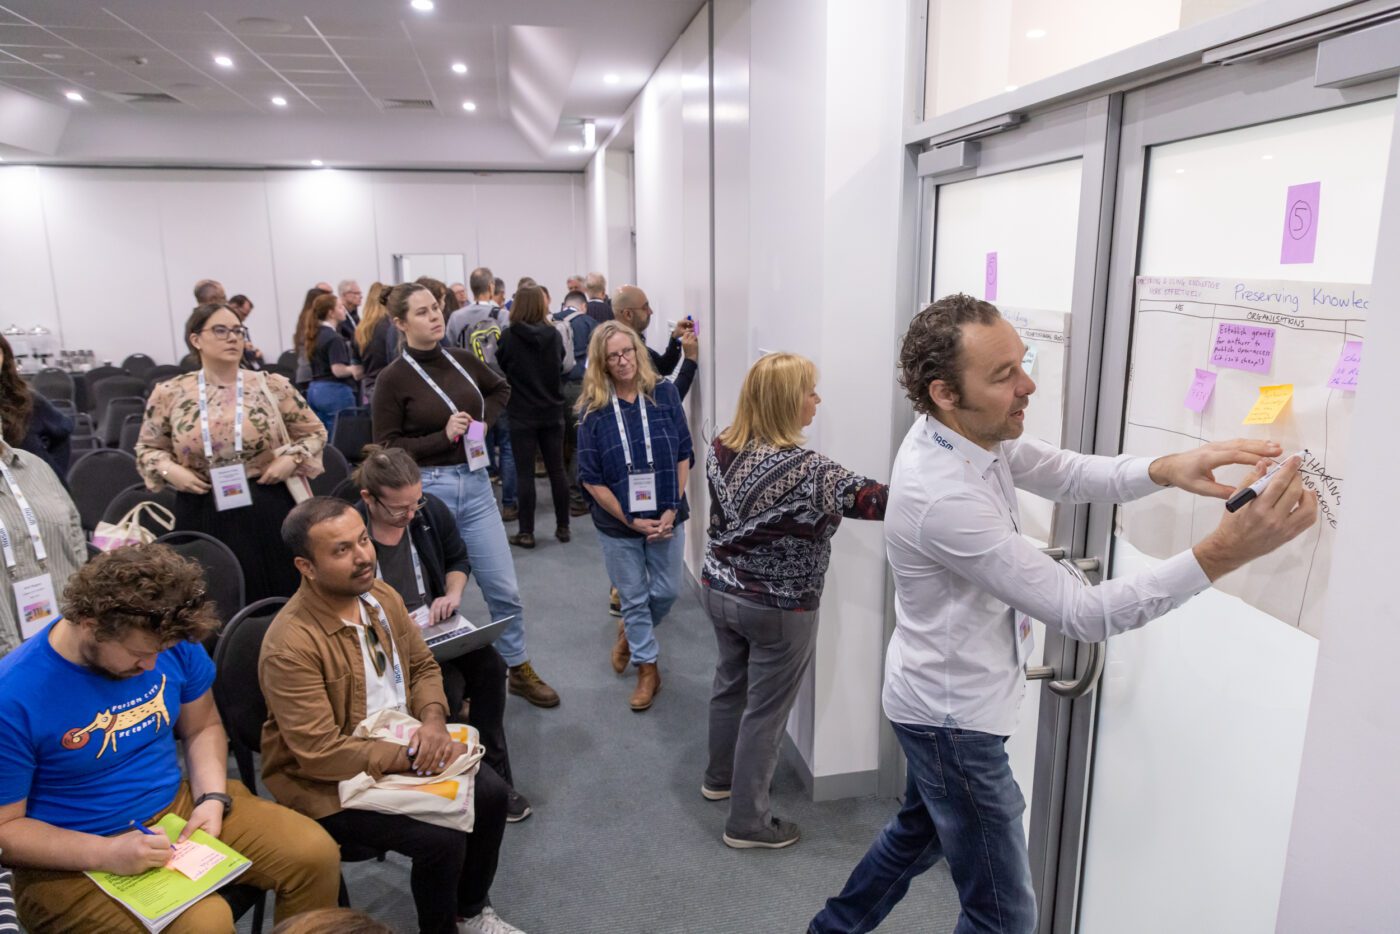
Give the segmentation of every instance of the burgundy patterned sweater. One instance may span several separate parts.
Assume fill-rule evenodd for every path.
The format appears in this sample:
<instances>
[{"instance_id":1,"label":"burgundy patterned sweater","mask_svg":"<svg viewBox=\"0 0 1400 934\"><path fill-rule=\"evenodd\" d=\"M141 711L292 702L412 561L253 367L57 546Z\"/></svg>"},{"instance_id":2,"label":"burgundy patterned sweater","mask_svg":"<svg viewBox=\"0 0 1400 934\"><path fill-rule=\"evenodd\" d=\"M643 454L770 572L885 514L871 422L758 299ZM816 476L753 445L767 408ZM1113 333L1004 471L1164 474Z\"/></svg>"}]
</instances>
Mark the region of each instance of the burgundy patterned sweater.
<instances>
[{"instance_id":1,"label":"burgundy patterned sweater","mask_svg":"<svg viewBox=\"0 0 1400 934\"><path fill-rule=\"evenodd\" d=\"M706 474L711 496L710 519L703 578L709 587L764 605L791 610L817 610L830 558L830 539L844 517L883 521L888 497L888 486L847 470L825 456L800 447L782 448L757 443L735 453L716 439L706 457Z\"/></svg>"}]
</instances>

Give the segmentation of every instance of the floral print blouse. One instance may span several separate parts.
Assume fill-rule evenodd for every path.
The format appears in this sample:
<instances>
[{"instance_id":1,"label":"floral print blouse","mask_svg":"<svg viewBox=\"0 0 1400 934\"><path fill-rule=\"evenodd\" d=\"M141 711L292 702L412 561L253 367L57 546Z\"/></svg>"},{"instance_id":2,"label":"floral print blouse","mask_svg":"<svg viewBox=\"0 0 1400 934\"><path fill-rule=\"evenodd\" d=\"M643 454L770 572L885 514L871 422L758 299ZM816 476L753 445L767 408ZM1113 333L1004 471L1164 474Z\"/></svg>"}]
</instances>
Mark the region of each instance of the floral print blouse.
<instances>
[{"instance_id":1,"label":"floral print blouse","mask_svg":"<svg viewBox=\"0 0 1400 934\"><path fill-rule=\"evenodd\" d=\"M244 371L244 395L243 460L250 479L259 477L266 466L283 453L304 458L295 472L310 478L323 472L320 455L327 441L326 429L301 395L284 376L262 372ZM205 455L200 427L198 373L193 371L157 384L150 397L135 450L141 474L148 488L156 492L167 485L161 473L173 463L188 468L207 481L210 467ZM207 386L214 467L235 462L233 421L236 408L235 385L220 385L209 379ZM278 412L273 412L271 402L275 401Z\"/></svg>"}]
</instances>

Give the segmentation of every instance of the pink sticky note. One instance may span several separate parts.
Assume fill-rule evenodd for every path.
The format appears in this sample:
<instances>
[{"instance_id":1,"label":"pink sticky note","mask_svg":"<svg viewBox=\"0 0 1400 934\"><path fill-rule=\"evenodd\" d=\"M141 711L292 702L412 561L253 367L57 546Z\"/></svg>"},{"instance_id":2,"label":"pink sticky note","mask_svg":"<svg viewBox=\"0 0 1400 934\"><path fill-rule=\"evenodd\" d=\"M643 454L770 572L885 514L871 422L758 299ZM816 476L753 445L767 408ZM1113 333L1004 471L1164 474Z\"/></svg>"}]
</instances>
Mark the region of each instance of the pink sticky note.
<instances>
[{"instance_id":1,"label":"pink sticky note","mask_svg":"<svg viewBox=\"0 0 1400 934\"><path fill-rule=\"evenodd\" d=\"M1287 193L1280 263L1285 264L1309 264L1314 262L1319 211L1320 181L1290 186Z\"/></svg>"},{"instance_id":2,"label":"pink sticky note","mask_svg":"<svg viewBox=\"0 0 1400 934\"><path fill-rule=\"evenodd\" d=\"M1195 371L1195 376L1184 401L1185 407L1196 413L1201 413L1209 401L1216 384L1217 374L1211 371L1198 368Z\"/></svg>"},{"instance_id":3,"label":"pink sticky note","mask_svg":"<svg viewBox=\"0 0 1400 934\"><path fill-rule=\"evenodd\" d=\"M1355 391L1358 381L1363 341L1347 341L1338 359L1327 385L1330 388L1348 391Z\"/></svg>"},{"instance_id":4,"label":"pink sticky note","mask_svg":"<svg viewBox=\"0 0 1400 934\"><path fill-rule=\"evenodd\" d=\"M1270 369L1275 343L1275 329L1228 322L1220 322L1210 363L1218 367L1226 367L1256 373L1267 373Z\"/></svg>"},{"instance_id":5,"label":"pink sticky note","mask_svg":"<svg viewBox=\"0 0 1400 934\"><path fill-rule=\"evenodd\" d=\"M469 426L466 435L467 438L473 440L484 440L486 429L485 423L480 420L473 420Z\"/></svg>"},{"instance_id":6,"label":"pink sticky note","mask_svg":"<svg viewBox=\"0 0 1400 934\"><path fill-rule=\"evenodd\" d=\"M996 301L998 288L998 257L996 252L988 252L985 258L985 279L984 296L987 301Z\"/></svg>"}]
</instances>

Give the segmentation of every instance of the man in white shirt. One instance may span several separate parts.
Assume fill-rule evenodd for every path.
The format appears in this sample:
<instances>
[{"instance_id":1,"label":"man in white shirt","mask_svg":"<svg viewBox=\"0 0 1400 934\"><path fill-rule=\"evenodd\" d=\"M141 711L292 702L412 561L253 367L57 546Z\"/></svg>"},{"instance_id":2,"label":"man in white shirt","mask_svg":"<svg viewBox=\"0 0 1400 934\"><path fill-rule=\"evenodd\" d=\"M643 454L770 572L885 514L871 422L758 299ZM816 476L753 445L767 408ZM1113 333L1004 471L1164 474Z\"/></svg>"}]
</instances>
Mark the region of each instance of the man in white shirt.
<instances>
[{"instance_id":1,"label":"man in white shirt","mask_svg":"<svg viewBox=\"0 0 1400 934\"><path fill-rule=\"evenodd\" d=\"M1297 458L1290 459L1257 499L1235 513L1223 512L1220 525L1193 548L1139 573L1087 588L1020 535L1015 487L1063 502L1122 502L1171 486L1223 500L1234 491L1214 480L1213 470L1231 464L1253 465L1252 483L1282 451L1276 443L1244 440L1220 442L1161 458L1099 457L1063 451L1022 434L1025 410L1036 385L1021 366L1025 349L1015 329L987 302L955 294L932 304L913 320L900 352L901 381L919 417L902 443L893 468L884 533L896 588L896 629L887 651L883 705L907 758L908 783L903 806L853 871L840 895L829 900L808 929L816 934L872 931L902 897L913 878L946 856L961 901L958 931L1021 934L1036 930L1036 909L1022 819L1025 806L1003 746L1014 728L1024 687L1024 667L1033 647L1031 617L1081 641L1097 641L1144 624L1180 605L1220 577L1296 537L1316 520L1316 498L1303 490Z\"/></svg>"}]
</instances>

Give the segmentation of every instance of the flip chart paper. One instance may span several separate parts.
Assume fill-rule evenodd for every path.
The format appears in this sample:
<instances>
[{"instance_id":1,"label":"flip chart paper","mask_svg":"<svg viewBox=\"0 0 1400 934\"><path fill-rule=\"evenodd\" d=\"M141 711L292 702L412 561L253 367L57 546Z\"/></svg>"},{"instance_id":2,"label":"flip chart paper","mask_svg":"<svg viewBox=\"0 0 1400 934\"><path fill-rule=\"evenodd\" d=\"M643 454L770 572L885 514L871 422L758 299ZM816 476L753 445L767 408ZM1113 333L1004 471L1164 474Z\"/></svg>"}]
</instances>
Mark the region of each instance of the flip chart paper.
<instances>
[{"instance_id":1,"label":"flip chart paper","mask_svg":"<svg viewBox=\"0 0 1400 934\"><path fill-rule=\"evenodd\" d=\"M1203 412L1211 397L1216 384L1217 374L1212 371L1195 368L1195 376L1186 396L1184 404L1190 410L1197 413Z\"/></svg>"},{"instance_id":2,"label":"flip chart paper","mask_svg":"<svg viewBox=\"0 0 1400 934\"><path fill-rule=\"evenodd\" d=\"M1246 425L1273 424L1293 395L1294 389L1293 383L1269 386L1260 386L1260 396L1242 423Z\"/></svg>"},{"instance_id":3,"label":"flip chart paper","mask_svg":"<svg viewBox=\"0 0 1400 934\"><path fill-rule=\"evenodd\" d=\"M1361 359L1362 341L1347 341L1335 365L1331 376L1327 384L1329 388L1338 389L1346 391L1355 391L1357 384Z\"/></svg>"},{"instance_id":4,"label":"flip chart paper","mask_svg":"<svg viewBox=\"0 0 1400 934\"><path fill-rule=\"evenodd\" d=\"M1310 264L1314 262L1320 192L1320 181L1290 186L1287 193L1282 242L1281 264Z\"/></svg>"},{"instance_id":5,"label":"flip chart paper","mask_svg":"<svg viewBox=\"0 0 1400 934\"><path fill-rule=\"evenodd\" d=\"M1256 373L1266 373L1270 369L1275 346L1276 334L1273 328L1248 325L1229 322L1219 322L1211 362L1214 366L1231 368Z\"/></svg>"},{"instance_id":6,"label":"flip chart paper","mask_svg":"<svg viewBox=\"0 0 1400 934\"><path fill-rule=\"evenodd\" d=\"M1036 347L1032 346L1027 346L1021 365L1023 370L1029 375L1033 375L1038 352Z\"/></svg>"},{"instance_id":7,"label":"flip chart paper","mask_svg":"<svg viewBox=\"0 0 1400 934\"><path fill-rule=\"evenodd\" d=\"M996 252L990 252L986 254L985 269L985 281L984 296L987 301L996 301L998 289L998 256Z\"/></svg>"}]
</instances>

